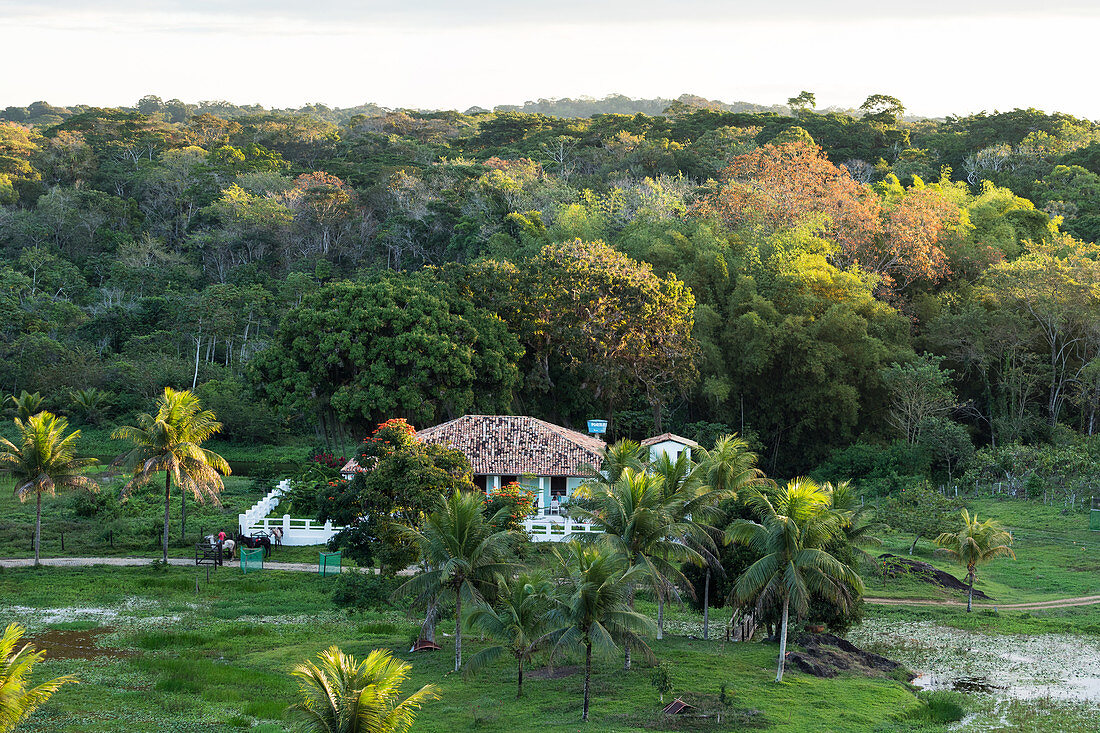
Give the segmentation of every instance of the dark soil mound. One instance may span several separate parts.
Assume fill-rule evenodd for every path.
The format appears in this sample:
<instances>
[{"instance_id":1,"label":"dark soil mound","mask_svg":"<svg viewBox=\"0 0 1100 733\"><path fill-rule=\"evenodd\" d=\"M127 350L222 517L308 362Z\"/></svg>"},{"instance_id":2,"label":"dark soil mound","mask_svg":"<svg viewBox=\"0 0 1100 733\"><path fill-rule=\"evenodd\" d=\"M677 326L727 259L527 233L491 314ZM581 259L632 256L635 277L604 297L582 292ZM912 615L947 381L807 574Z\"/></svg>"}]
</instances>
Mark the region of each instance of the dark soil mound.
<instances>
[{"instance_id":1,"label":"dark soil mound","mask_svg":"<svg viewBox=\"0 0 1100 733\"><path fill-rule=\"evenodd\" d=\"M878 557L886 565L886 572L889 577L896 577L900 575L909 575L944 588L966 592L967 585L952 575L925 562L897 556L886 552ZM976 588L973 592L974 597L989 600L989 596Z\"/></svg>"},{"instance_id":2,"label":"dark soil mound","mask_svg":"<svg viewBox=\"0 0 1100 733\"><path fill-rule=\"evenodd\" d=\"M787 653L788 662L804 673L814 676L828 678L835 677L842 671L877 677L888 676L903 667L900 663L870 652L864 651L842 638L827 634L804 634L793 641L805 650Z\"/></svg>"}]
</instances>

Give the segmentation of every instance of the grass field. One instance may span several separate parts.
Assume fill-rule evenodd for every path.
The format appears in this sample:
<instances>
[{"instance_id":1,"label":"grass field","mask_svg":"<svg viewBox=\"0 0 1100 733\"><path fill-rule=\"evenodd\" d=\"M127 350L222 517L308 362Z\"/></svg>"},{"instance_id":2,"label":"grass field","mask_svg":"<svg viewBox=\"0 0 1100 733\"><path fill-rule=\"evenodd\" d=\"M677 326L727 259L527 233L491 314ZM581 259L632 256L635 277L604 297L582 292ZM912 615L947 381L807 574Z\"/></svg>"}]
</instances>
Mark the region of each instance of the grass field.
<instances>
[{"instance_id":1,"label":"grass field","mask_svg":"<svg viewBox=\"0 0 1100 733\"><path fill-rule=\"evenodd\" d=\"M426 707L416 728L422 731L484 730L579 730L580 676L572 672L553 679L529 679L525 699L515 701L515 672L506 661L471 678L447 673L452 662L450 638L440 638L445 650L434 654L404 655L414 623L400 608L377 608L350 615L335 608L325 589L332 579L272 571L249 576L222 570L196 594L194 570L144 568L75 570L50 568L0 571L0 596L13 604L2 611L5 620L20 620L38 634L55 629L109 629L97 642L123 655L95 660L52 660L41 665L40 674L78 673L82 684L65 688L22 731L209 731L244 728L271 733L286 730L283 712L296 690L288 669L333 643L360 656L373 648L387 648L413 662L412 689L427 682L439 685L443 699ZM824 719L835 732L908 729L902 719L921 705L908 686L896 680L848 677L826 680L793 673L780 686L773 683L776 646L672 638L653 644L656 655L671 665L676 693L716 700L724 683L731 701L723 725L704 725L702 729L729 730L731 721L753 728L795 731L817 730ZM674 729L677 721L663 721L645 662L624 674L618 658L601 661L594 679L593 720L588 730ZM566 658L556 664L567 671L578 661ZM469 642L467 654L477 651L477 639Z\"/></svg>"},{"instance_id":2,"label":"grass field","mask_svg":"<svg viewBox=\"0 0 1100 733\"><path fill-rule=\"evenodd\" d=\"M1017 560L999 559L980 568L975 586L1000 603L1039 601L1062 597L1100 595L1100 532L1089 532L1087 513L1080 512L1062 513L1062 508L1018 500L979 499L967 501L968 508L980 518L995 518L1012 532ZM913 579L893 579L883 582L881 577L867 577L867 595L904 598L957 597ZM965 569L934 553L931 541L921 540L913 556L963 578ZM906 556L913 537L886 532L883 547L874 551Z\"/></svg>"},{"instance_id":3,"label":"grass field","mask_svg":"<svg viewBox=\"0 0 1100 733\"><path fill-rule=\"evenodd\" d=\"M334 643L355 654L385 647L414 663L412 688L429 682L440 686L443 698L424 710L416 730L579 730L580 678L569 670L577 660L558 659L563 675L530 680L523 701L514 699L515 672L507 662L471 678L450 674L451 638L442 636L443 653L404 655L417 623L401 608L378 603L350 614L334 605L329 592L334 581L307 574L270 571L244 577L235 567L217 571L209 583L193 569L115 568L0 570L0 622L20 620L49 648L53 631L100 629L94 643L118 652L98 659L53 659L41 666L40 675L78 673L83 683L65 689L21 731L173 731L202 733L229 728L271 733L293 730L282 712L295 696L289 668ZM792 671L781 685L774 685L775 645L699 641L700 616L686 607L667 608L669 638L653 644L656 655L671 666L676 693L715 706L724 684L728 700L722 724L661 717L646 663L625 674L619 660L602 660L595 677L592 730L685 729L701 730L876 731L945 730L927 719L931 709L901 680L847 676L823 680ZM1087 531L1087 517L1032 503L983 499L969 503L972 511L1001 520L1015 535L1017 560L1000 559L980 570L978 586L1001 604L1100 593L1097 574L1100 534ZM959 609L867 606L867 618L879 628L937 626L987 634L1100 636L1100 606L1024 611L981 609L970 615ZM158 555L157 534L132 532L131 544L108 548L98 516L78 516L79 499L73 495L46 500L44 555ZM1043 700L999 704L989 698L974 698L969 704L999 723L972 730L1076 730L1097 711L1094 706ZM20 504L0 487L0 556L28 556L33 504ZM227 478L223 508L188 506L192 531L230 520L262 493L247 477ZM888 580L867 572L868 595L904 598L962 598L913 579ZM160 494L153 490L113 509L115 521L137 528L161 519ZM915 555L961 577L963 570L932 554L930 543L920 542ZM275 560L316 561L316 548L282 548ZM886 532L884 550L904 556L911 538ZM727 611L712 612L712 633L720 634ZM643 598L638 609L652 616L656 608ZM58 532L66 528L66 550L60 553ZM466 654L477 652L480 641L469 639ZM173 506L173 528L178 531L178 504Z\"/></svg>"}]
</instances>

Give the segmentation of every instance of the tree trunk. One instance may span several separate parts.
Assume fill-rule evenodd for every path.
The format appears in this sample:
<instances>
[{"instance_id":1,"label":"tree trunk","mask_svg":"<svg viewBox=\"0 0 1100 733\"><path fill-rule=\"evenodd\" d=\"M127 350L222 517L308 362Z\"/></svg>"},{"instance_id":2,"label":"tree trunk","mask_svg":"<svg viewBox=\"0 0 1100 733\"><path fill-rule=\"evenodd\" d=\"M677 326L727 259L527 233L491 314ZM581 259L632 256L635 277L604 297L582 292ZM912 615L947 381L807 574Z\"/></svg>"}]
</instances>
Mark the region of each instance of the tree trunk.
<instances>
[{"instance_id":1,"label":"tree trunk","mask_svg":"<svg viewBox=\"0 0 1100 733\"><path fill-rule=\"evenodd\" d=\"M664 610L664 603L663 594L658 593L657 601L658 603L657 619L656 640L663 640Z\"/></svg>"},{"instance_id":2,"label":"tree trunk","mask_svg":"<svg viewBox=\"0 0 1100 733\"><path fill-rule=\"evenodd\" d=\"M631 668L631 654L629 640L624 643L624 671L629 671ZM628 591L628 604L631 610L633 610L635 601L634 596L635 591L632 586Z\"/></svg>"},{"instance_id":3,"label":"tree trunk","mask_svg":"<svg viewBox=\"0 0 1100 733\"><path fill-rule=\"evenodd\" d=\"M164 526L163 537L163 562L167 566L168 558L169 526L170 524L170 497L171 473L166 470L165 501Z\"/></svg>"},{"instance_id":4,"label":"tree trunk","mask_svg":"<svg viewBox=\"0 0 1100 733\"><path fill-rule=\"evenodd\" d=\"M199 368L199 356L202 339L201 332L201 326L200 328L200 332L196 339L196 348L193 379L192 390L196 389L197 381L197 376Z\"/></svg>"},{"instance_id":5,"label":"tree trunk","mask_svg":"<svg viewBox=\"0 0 1100 733\"><path fill-rule=\"evenodd\" d=\"M518 659L518 675L517 698L521 698L523 695L523 677L524 675L523 658L521 655Z\"/></svg>"},{"instance_id":6,"label":"tree trunk","mask_svg":"<svg viewBox=\"0 0 1100 733\"><path fill-rule=\"evenodd\" d=\"M461 591L456 592L456 611L455 634L455 666L454 671L458 672L461 667L462 646L461 631Z\"/></svg>"},{"instance_id":7,"label":"tree trunk","mask_svg":"<svg viewBox=\"0 0 1100 733\"><path fill-rule=\"evenodd\" d=\"M908 554L911 556L913 554L915 547L917 543L920 538L919 535L914 537L914 539L909 548Z\"/></svg>"},{"instance_id":8,"label":"tree trunk","mask_svg":"<svg viewBox=\"0 0 1100 733\"><path fill-rule=\"evenodd\" d=\"M424 621L421 627L420 639L435 643L435 633L439 618L439 603L438 598L433 597L428 602Z\"/></svg>"},{"instance_id":9,"label":"tree trunk","mask_svg":"<svg viewBox=\"0 0 1100 733\"><path fill-rule=\"evenodd\" d=\"M585 666L585 672L583 694L583 704L582 721L588 722L589 716L590 685L592 650L592 644L590 639L586 643Z\"/></svg>"},{"instance_id":10,"label":"tree trunk","mask_svg":"<svg viewBox=\"0 0 1100 733\"><path fill-rule=\"evenodd\" d=\"M705 641L709 638L709 589L711 574L709 567L707 567L704 592L703 628L703 637Z\"/></svg>"},{"instance_id":11,"label":"tree trunk","mask_svg":"<svg viewBox=\"0 0 1100 733\"><path fill-rule=\"evenodd\" d=\"M185 541L186 511L186 491L181 490L181 542Z\"/></svg>"},{"instance_id":12,"label":"tree trunk","mask_svg":"<svg viewBox=\"0 0 1100 733\"><path fill-rule=\"evenodd\" d=\"M970 569L968 573L968 596L967 611L969 614L972 610L973 587L975 578L975 576L973 569Z\"/></svg>"},{"instance_id":13,"label":"tree trunk","mask_svg":"<svg viewBox=\"0 0 1100 733\"><path fill-rule=\"evenodd\" d=\"M789 598L785 598L784 601L782 615L782 620L779 643L780 643L776 682L781 682L783 677L785 661L788 622L789 604Z\"/></svg>"},{"instance_id":14,"label":"tree trunk","mask_svg":"<svg viewBox=\"0 0 1100 733\"><path fill-rule=\"evenodd\" d=\"M35 558L35 567L40 566L40 547L41 525L41 492L36 492L36 524L34 544Z\"/></svg>"}]
</instances>

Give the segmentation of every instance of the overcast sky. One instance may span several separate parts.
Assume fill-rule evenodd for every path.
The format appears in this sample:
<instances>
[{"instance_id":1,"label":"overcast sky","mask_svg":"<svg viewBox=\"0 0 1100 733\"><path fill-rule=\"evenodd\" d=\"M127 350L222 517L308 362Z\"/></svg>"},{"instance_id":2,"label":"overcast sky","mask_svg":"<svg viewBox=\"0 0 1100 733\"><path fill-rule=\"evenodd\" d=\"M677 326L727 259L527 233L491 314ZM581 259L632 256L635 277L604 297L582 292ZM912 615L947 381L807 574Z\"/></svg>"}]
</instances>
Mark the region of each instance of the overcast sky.
<instances>
[{"instance_id":1,"label":"overcast sky","mask_svg":"<svg viewBox=\"0 0 1100 733\"><path fill-rule=\"evenodd\" d=\"M43 100L56 104L130 105L146 93L189 101L216 99L283 107L315 102L347 107L368 101L392 107L457 108L521 103L529 99L620 93L636 97L674 97L686 92L722 100L779 104L803 89L815 91L819 105L858 106L869 93L897 95L914 114L937 115L1031 106L1100 119L1100 95L1096 95L1096 39L1100 37L1100 0L928 0L902 3L885 0L678 0L482 0L25 0L0 0L0 45L5 57L0 80L0 108Z\"/></svg>"}]
</instances>

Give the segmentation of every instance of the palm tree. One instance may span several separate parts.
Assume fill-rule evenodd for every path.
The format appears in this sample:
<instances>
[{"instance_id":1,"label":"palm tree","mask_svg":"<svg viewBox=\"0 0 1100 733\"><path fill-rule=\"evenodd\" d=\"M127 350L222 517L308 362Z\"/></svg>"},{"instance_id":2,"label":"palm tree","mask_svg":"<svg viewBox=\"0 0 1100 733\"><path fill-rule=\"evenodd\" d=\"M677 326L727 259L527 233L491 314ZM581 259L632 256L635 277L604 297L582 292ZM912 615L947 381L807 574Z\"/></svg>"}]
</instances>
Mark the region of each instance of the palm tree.
<instances>
[{"instance_id":1,"label":"palm tree","mask_svg":"<svg viewBox=\"0 0 1100 733\"><path fill-rule=\"evenodd\" d=\"M682 507L667 498L664 489L664 479L657 474L626 468L618 481L606 487L598 485L587 506L580 506L573 511L575 517L595 524L603 529L605 540L627 559L629 563L642 569L644 578L653 589L660 600L675 582L690 585L677 565L670 560L703 563L703 557L696 549L680 541L681 537L697 534L697 528L685 519ZM630 669L630 646L626 645L623 669Z\"/></svg>"},{"instance_id":2,"label":"palm tree","mask_svg":"<svg viewBox=\"0 0 1100 733\"><path fill-rule=\"evenodd\" d=\"M994 520L979 521L976 515L971 517L965 507L961 512L962 525L958 531L940 534L934 542L943 553L962 563L967 568L968 590L967 613L972 611L973 588L976 576L976 567L1000 556L1016 557L1010 546L1013 542L1012 535Z\"/></svg>"},{"instance_id":3,"label":"palm tree","mask_svg":"<svg viewBox=\"0 0 1100 733\"><path fill-rule=\"evenodd\" d=\"M95 491L97 484L83 474L97 461L90 458L81 459L76 457L75 444L80 434L79 429L65 435L68 425L66 420L48 412L41 412L23 421L16 417L15 424L21 436L21 445L17 446L6 439L0 438L0 465L8 467L16 483L15 495L23 502L33 493L36 498L36 516L34 546L36 567L40 564L41 511L42 493L54 494L60 488L84 488Z\"/></svg>"},{"instance_id":4,"label":"palm tree","mask_svg":"<svg viewBox=\"0 0 1100 733\"><path fill-rule=\"evenodd\" d=\"M299 679L299 701L289 708L289 712L302 723L302 730L308 733L402 733L410 729L422 704L439 698L434 685L426 685L404 700L400 700L400 688L408 678L411 665L390 655L387 650L374 650L362 662L333 646L318 655L320 665L307 661L295 667L291 674Z\"/></svg>"},{"instance_id":5,"label":"palm tree","mask_svg":"<svg viewBox=\"0 0 1100 733\"><path fill-rule=\"evenodd\" d=\"M860 562L872 562L872 556L861 548L871 546L880 546L883 540L870 534L884 526L880 523L866 521L865 516L870 507L858 504L856 493L848 480L835 484L826 482L821 485L822 490L830 496L830 509L839 518L841 532L834 546L835 554L843 561L850 565Z\"/></svg>"},{"instance_id":6,"label":"palm tree","mask_svg":"<svg viewBox=\"0 0 1100 733\"><path fill-rule=\"evenodd\" d=\"M13 730L35 710L49 699L63 684L77 682L76 678L68 675L44 682L32 688L27 688L35 665L43 660L46 654L44 650L36 651L29 643L16 650L25 630L21 625L14 623L8 625L0 639L0 733L7 733Z\"/></svg>"},{"instance_id":7,"label":"palm tree","mask_svg":"<svg viewBox=\"0 0 1100 733\"><path fill-rule=\"evenodd\" d=\"M419 529L404 528L404 533L418 544L421 558L428 568L401 586L395 594L414 593L422 603L443 595L454 596L456 606L455 633L455 673L462 666L462 601L484 603L485 594L496 590L502 578L512 576L515 565L505 561L516 543L525 537L520 533L496 530L483 513L484 496L479 493L463 493L456 489L450 496L441 496L439 506Z\"/></svg>"},{"instance_id":8,"label":"palm tree","mask_svg":"<svg viewBox=\"0 0 1100 733\"><path fill-rule=\"evenodd\" d=\"M39 392L29 393L25 390L22 390L19 396L10 395L7 400L12 403L16 410L16 417L25 422L32 416L42 411L41 408L44 400Z\"/></svg>"},{"instance_id":9,"label":"palm tree","mask_svg":"<svg viewBox=\"0 0 1100 733\"><path fill-rule=\"evenodd\" d=\"M715 504L736 498L740 492L750 488L763 486L768 484L763 472L757 467L758 457L745 439L735 434L726 434L718 437L712 450L697 448L700 470L708 502ZM703 614L703 638L709 638L709 594L713 567L719 564L716 555L711 555L707 558L704 585Z\"/></svg>"},{"instance_id":10,"label":"palm tree","mask_svg":"<svg viewBox=\"0 0 1100 733\"><path fill-rule=\"evenodd\" d=\"M221 430L221 425L212 411L202 409L199 400L190 392L167 388L159 401L156 415L143 414L138 417L137 426L121 426L112 433L112 438L130 440L135 446L116 460L131 477L123 489L123 496L150 482L157 473L165 471L165 491L163 549L163 562L167 564L171 489L173 481L183 492L184 500L188 491L201 503L206 497L218 504L218 493L224 488L221 476L231 474L230 466L220 455L201 447L202 443Z\"/></svg>"},{"instance_id":11,"label":"palm tree","mask_svg":"<svg viewBox=\"0 0 1100 733\"><path fill-rule=\"evenodd\" d=\"M863 593L862 579L852 570L825 549L841 533L841 519L829 508L830 498L812 479L799 478L791 481L771 498L757 490L750 492L746 501L759 521L736 520L727 531L727 539L749 547L760 556L736 581L733 595L738 602L745 603L753 599L782 604L782 617L777 682L783 679L789 611L792 604L800 617L807 612L811 596L817 595L846 608L853 596Z\"/></svg>"},{"instance_id":12,"label":"palm tree","mask_svg":"<svg viewBox=\"0 0 1100 733\"><path fill-rule=\"evenodd\" d=\"M550 615L550 622L554 629L550 634L555 649L584 648L585 656L582 720L587 721L589 716L591 669L593 653L613 654L618 643L635 645L651 657L650 650L642 638L653 631L653 622L630 607L631 588L642 579L645 568L628 563L627 558L607 543L591 544L574 540L553 549L564 572Z\"/></svg>"},{"instance_id":13,"label":"palm tree","mask_svg":"<svg viewBox=\"0 0 1100 733\"><path fill-rule=\"evenodd\" d=\"M586 463L579 467L580 472L591 477L574 492L575 498L587 498L594 490L605 489L619 481L625 470L644 471L646 462L643 457L647 451L637 442L629 439L622 439L603 449L601 453L602 460L599 469Z\"/></svg>"},{"instance_id":14,"label":"palm tree","mask_svg":"<svg viewBox=\"0 0 1100 733\"><path fill-rule=\"evenodd\" d=\"M70 392L73 408L85 422L98 425L102 418L102 413L107 403L109 396L108 392L93 387Z\"/></svg>"},{"instance_id":15,"label":"palm tree","mask_svg":"<svg viewBox=\"0 0 1100 733\"><path fill-rule=\"evenodd\" d=\"M523 695L524 664L531 659L546 640L547 612L550 598L554 590L553 585L543 577L533 574L523 574L502 586L500 597L495 605L483 604L475 608L467 617L467 626L499 642L482 650L466 663L467 671L474 672L495 661L507 650L517 661L517 699Z\"/></svg>"}]
</instances>

